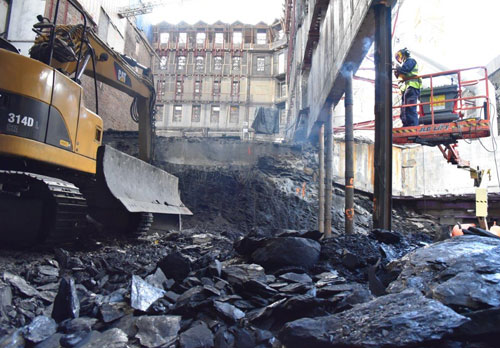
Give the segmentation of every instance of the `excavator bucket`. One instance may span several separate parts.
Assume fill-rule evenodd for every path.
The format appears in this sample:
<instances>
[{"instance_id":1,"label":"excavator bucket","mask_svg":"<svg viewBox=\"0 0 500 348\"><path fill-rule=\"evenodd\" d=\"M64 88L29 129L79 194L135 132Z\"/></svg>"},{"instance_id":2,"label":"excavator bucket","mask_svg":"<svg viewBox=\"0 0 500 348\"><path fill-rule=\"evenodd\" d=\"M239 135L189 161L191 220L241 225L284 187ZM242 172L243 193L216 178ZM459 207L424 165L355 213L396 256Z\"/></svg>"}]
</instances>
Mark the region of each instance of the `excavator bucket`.
<instances>
[{"instance_id":1,"label":"excavator bucket","mask_svg":"<svg viewBox=\"0 0 500 348\"><path fill-rule=\"evenodd\" d=\"M119 229L134 228L134 222L126 217L152 214L156 216L169 215L177 220L180 228L180 215L192 215L191 211L182 203L178 188L178 178L141 160L117 150L109 146L104 145L98 149L97 158L96 188L92 192L93 199L89 199L89 207L92 215L96 216L98 221L106 225L120 225Z\"/></svg>"}]
</instances>

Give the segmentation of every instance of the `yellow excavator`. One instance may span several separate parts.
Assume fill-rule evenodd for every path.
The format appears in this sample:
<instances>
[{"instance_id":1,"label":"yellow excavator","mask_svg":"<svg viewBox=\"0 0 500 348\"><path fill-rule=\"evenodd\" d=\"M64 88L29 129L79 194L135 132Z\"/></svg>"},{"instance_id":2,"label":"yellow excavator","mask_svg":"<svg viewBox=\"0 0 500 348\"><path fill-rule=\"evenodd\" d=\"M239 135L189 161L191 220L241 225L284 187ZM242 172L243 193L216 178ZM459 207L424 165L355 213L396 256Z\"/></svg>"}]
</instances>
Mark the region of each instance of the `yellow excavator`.
<instances>
[{"instance_id":1,"label":"yellow excavator","mask_svg":"<svg viewBox=\"0 0 500 348\"><path fill-rule=\"evenodd\" d=\"M70 0L71 4L82 14L83 25L58 25L38 15L39 22L33 26L37 36L29 57L22 56L12 44L2 38L0 45L0 244L21 246L45 243L59 243L74 240L75 234L83 230L90 219L96 220L108 230L116 230L129 233L146 232L150 227L154 218L179 227L181 215L192 215L180 199L176 177L146 162L151 160L153 120L155 93L151 70L139 64L134 60L111 49L88 27L85 13ZM102 144L103 122L98 115L97 87L95 113L85 107L80 79L83 73L92 77L96 88L98 80L134 97L131 109L132 117L139 122L139 159Z\"/></svg>"}]
</instances>

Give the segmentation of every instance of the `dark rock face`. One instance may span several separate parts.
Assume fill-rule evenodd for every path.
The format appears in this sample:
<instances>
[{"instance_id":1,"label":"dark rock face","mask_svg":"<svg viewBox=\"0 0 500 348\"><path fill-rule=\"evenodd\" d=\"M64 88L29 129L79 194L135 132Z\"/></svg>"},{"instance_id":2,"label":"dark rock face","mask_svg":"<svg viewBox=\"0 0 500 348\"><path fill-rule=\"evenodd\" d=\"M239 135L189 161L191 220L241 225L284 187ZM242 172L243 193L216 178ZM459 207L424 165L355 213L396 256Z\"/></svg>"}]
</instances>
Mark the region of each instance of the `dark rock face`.
<instances>
[{"instance_id":1,"label":"dark rock face","mask_svg":"<svg viewBox=\"0 0 500 348\"><path fill-rule=\"evenodd\" d=\"M428 299L415 290L409 290L400 293L383 296L367 303L356 305L351 309L335 315L310 319L311 318L300 319L286 324L280 335L282 342L288 347L332 347L341 346L374 347L415 345L430 341L437 340L450 333L456 328L468 321L466 317L460 315L437 301Z\"/></svg>"},{"instance_id":2,"label":"dark rock face","mask_svg":"<svg viewBox=\"0 0 500 348\"><path fill-rule=\"evenodd\" d=\"M74 279L71 276L66 278L62 278L60 283L58 292L55 298L52 313L52 317L58 322L62 321L66 319L70 319L77 318L80 312L80 304L77 293Z\"/></svg>"},{"instance_id":3,"label":"dark rock face","mask_svg":"<svg viewBox=\"0 0 500 348\"><path fill-rule=\"evenodd\" d=\"M276 269L288 266L296 266L305 268L309 268L318 262L321 249L320 243L310 239L295 237L281 237L279 238L272 238L267 240L264 246L254 251L251 256L252 261L263 266L265 269Z\"/></svg>"},{"instance_id":4,"label":"dark rock face","mask_svg":"<svg viewBox=\"0 0 500 348\"><path fill-rule=\"evenodd\" d=\"M474 310L500 306L500 241L492 238L476 236L461 236L431 245L427 248L418 249L390 265L391 268L402 269L399 277L389 285L387 291L392 293L399 292L408 287L417 289L425 293L427 297L433 298L455 309L460 312L467 308Z\"/></svg>"}]
</instances>

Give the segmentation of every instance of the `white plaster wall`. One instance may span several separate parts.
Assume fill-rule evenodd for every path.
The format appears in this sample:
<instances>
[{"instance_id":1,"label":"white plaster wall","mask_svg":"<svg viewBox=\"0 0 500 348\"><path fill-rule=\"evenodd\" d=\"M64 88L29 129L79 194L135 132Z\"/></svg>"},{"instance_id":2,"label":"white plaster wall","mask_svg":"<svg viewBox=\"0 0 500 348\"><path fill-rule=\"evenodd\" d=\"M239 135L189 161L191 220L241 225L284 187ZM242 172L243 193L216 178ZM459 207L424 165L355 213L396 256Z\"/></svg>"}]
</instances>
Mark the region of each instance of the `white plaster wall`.
<instances>
[{"instance_id":1,"label":"white plaster wall","mask_svg":"<svg viewBox=\"0 0 500 348\"><path fill-rule=\"evenodd\" d=\"M37 15L44 14L46 1L44 0L25 0L21 1L13 1L12 5L7 39L11 41L20 51L22 55L29 56L29 50L33 44L36 35L32 30L33 25L39 21L36 18Z\"/></svg>"}]
</instances>

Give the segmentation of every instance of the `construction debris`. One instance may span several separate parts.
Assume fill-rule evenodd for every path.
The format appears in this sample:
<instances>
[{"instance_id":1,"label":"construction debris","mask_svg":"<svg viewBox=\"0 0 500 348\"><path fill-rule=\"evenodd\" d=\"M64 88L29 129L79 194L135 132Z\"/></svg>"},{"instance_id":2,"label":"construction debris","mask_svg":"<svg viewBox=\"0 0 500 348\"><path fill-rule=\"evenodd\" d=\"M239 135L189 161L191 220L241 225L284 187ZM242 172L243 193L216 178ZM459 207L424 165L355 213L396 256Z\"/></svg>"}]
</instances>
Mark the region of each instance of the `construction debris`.
<instances>
[{"instance_id":1,"label":"construction debris","mask_svg":"<svg viewBox=\"0 0 500 348\"><path fill-rule=\"evenodd\" d=\"M195 213L192 220L184 220L185 230L145 235L135 240L103 236L96 233L71 248L31 251L3 250L0 259L0 347L21 347L35 344L39 347L259 347L362 346L468 346L473 339L477 347L493 346L500 332L499 325L484 324L498 319L498 280L496 276L500 261L497 256L500 243L495 239L479 236L463 236L433 244L431 236L436 234L434 221L420 217L415 225L409 217L418 217L408 207L399 207L394 212L396 231L370 230L370 199L356 194L356 233L347 235L342 232L342 206L334 208L333 239L321 239L315 228L315 186L312 174L296 168L300 161L309 168L307 159L289 157L260 160L252 169L228 168L215 171L205 168L180 168L183 199ZM305 196L294 189L306 182ZM39 331L40 323L51 330Z\"/></svg>"}]
</instances>

